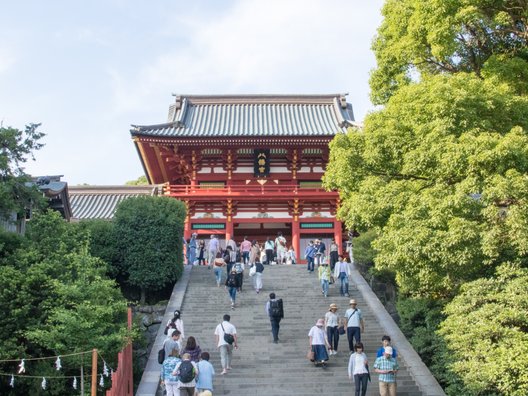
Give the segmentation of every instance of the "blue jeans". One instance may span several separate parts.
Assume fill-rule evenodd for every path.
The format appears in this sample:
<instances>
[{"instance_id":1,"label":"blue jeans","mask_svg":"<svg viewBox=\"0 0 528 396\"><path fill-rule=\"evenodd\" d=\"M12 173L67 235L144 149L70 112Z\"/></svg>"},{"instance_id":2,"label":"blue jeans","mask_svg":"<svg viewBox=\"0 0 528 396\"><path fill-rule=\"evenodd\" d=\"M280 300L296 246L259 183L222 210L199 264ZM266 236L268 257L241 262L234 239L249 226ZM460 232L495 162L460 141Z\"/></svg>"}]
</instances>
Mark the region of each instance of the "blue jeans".
<instances>
[{"instance_id":1,"label":"blue jeans","mask_svg":"<svg viewBox=\"0 0 528 396\"><path fill-rule=\"evenodd\" d=\"M229 287L228 289L230 297L233 303L235 302L237 289L236 287Z\"/></svg>"},{"instance_id":2,"label":"blue jeans","mask_svg":"<svg viewBox=\"0 0 528 396\"><path fill-rule=\"evenodd\" d=\"M307 257L307 270L313 272L314 270L314 261L313 257Z\"/></svg>"},{"instance_id":3,"label":"blue jeans","mask_svg":"<svg viewBox=\"0 0 528 396\"><path fill-rule=\"evenodd\" d=\"M191 246L189 250L188 257L188 265L193 265L196 260L196 249L195 245L194 247Z\"/></svg>"},{"instance_id":4,"label":"blue jeans","mask_svg":"<svg viewBox=\"0 0 528 396\"><path fill-rule=\"evenodd\" d=\"M329 286L329 281L327 280L321 280L321 284L323 293L325 296L328 296Z\"/></svg>"},{"instance_id":5,"label":"blue jeans","mask_svg":"<svg viewBox=\"0 0 528 396\"><path fill-rule=\"evenodd\" d=\"M341 280L340 290L341 296L342 296L349 293L349 282L347 274L344 272L340 272L339 277L340 282Z\"/></svg>"},{"instance_id":6,"label":"blue jeans","mask_svg":"<svg viewBox=\"0 0 528 396\"><path fill-rule=\"evenodd\" d=\"M358 374L354 375L355 389L355 396L364 396L366 395L368 380L368 374L366 373L364 374Z\"/></svg>"},{"instance_id":7,"label":"blue jeans","mask_svg":"<svg viewBox=\"0 0 528 396\"><path fill-rule=\"evenodd\" d=\"M274 342L275 341L278 341L278 335L280 327L280 318L276 318L270 317L272 333Z\"/></svg>"},{"instance_id":8,"label":"blue jeans","mask_svg":"<svg viewBox=\"0 0 528 396\"><path fill-rule=\"evenodd\" d=\"M339 339L339 335L338 326L333 327L329 326L326 327L327 333L328 342L330 345L330 349L337 351L338 347Z\"/></svg>"},{"instance_id":9,"label":"blue jeans","mask_svg":"<svg viewBox=\"0 0 528 396\"><path fill-rule=\"evenodd\" d=\"M347 327L347 336L349 345L349 349L350 351L354 351L354 347L353 341L355 337L356 344L360 342L361 342L361 336L360 327Z\"/></svg>"},{"instance_id":10,"label":"blue jeans","mask_svg":"<svg viewBox=\"0 0 528 396\"><path fill-rule=\"evenodd\" d=\"M220 284L222 279L222 267L215 267L214 269L214 273L216 277L216 280L217 284Z\"/></svg>"},{"instance_id":11,"label":"blue jeans","mask_svg":"<svg viewBox=\"0 0 528 396\"><path fill-rule=\"evenodd\" d=\"M246 251L242 252L242 262L243 260L244 264L247 264L249 261L249 252L244 252Z\"/></svg>"}]
</instances>

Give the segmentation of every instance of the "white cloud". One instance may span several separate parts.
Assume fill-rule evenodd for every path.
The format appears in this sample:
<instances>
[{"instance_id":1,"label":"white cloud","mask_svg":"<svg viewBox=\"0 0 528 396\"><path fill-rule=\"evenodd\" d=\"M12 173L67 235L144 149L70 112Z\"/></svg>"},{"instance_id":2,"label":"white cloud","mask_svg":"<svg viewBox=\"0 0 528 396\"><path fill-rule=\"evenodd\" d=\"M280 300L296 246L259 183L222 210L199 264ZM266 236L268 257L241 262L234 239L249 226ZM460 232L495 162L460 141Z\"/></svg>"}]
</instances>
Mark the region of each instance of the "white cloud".
<instances>
[{"instance_id":1,"label":"white cloud","mask_svg":"<svg viewBox=\"0 0 528 396\"><path fill-rule=\"evenodd\" d=\"M237 2L232 9L218 16L183 18L177 15L172 19L175 27L186 40L180 41L160 54L128 79L112 71L115 111L122 112L143 110L163 105L163 112L167 106L169 93L292 93L331 92L349 90L354 91L360 84L367 91L369 69L373 67L373 57L370 53L370 44L380 19L378 9L359 1L323 0L309 1L254 0ZM164 120L152 120L153 124Z\"/></svg>"}]
</instances>

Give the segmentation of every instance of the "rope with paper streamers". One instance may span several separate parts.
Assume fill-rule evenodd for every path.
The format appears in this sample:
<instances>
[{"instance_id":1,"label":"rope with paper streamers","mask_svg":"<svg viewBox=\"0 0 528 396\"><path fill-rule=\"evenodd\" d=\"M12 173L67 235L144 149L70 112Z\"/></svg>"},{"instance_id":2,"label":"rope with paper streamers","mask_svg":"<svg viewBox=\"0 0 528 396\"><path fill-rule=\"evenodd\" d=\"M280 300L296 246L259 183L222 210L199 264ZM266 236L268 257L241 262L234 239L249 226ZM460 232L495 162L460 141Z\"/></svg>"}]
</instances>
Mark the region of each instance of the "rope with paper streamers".
<instances>
[{"instance_id":1,"label":"rope with paper streamers","mask_svg":"<svg viewBox=\"0 0 528 396\"><path fill-rule=\"evenodd\" d=\"M8 377L10 378L9 385L11 388L15 388L15 379L20 378L37 379L41 380L41 387L44 391L48 386L48 380L53 379L73 379L72 385L73 389L77 389L78 384L77 375L73 375L69 376L65 375L56 376L42 375L32 375L26 374L26 362L32 361L55 360L54 365L56 371L60 371L62 368L62 362L61 358L88 354L92 354L93 350L85 351L73 353L52 356L31 358L7 359L0 360L0 364L5 363L10 363L19 362L17 370L17 374L0 372L0 376ZM98 350L96 350L97 356L102 360L103 364L102 373L96 375L100 376L99 386L104 387L104 377L109 377L114 371L111 367L101 355ZM91 378L92 374L83 374L83 378Z\"/></svg>"}]
</instances>

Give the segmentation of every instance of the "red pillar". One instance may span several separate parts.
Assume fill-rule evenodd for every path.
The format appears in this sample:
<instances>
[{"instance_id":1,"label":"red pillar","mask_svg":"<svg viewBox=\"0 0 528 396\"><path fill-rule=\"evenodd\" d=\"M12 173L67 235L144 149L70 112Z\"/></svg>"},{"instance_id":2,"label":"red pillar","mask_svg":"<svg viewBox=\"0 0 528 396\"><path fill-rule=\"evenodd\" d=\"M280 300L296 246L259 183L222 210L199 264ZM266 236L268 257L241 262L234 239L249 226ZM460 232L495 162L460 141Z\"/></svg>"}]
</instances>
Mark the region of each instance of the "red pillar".
<instances>
[{"instance_id":1,"label":"red pillar","mask_svg":"<svg viewBox=\"0 0 528 396\"><path fill-rule=\"evenodd\" d=\"M344 250L342 244L342 222L337 220L334 220L334 237L335 241L338 246L338 251L340 255L343 254Z\"/></svg>"},{"instance_id":2,"label":"red pillar","mask_svg":"<svg viewBox=\"0 0 528 396\"><path fill-rule=\"evenodd\" d=\"M184 237L186 240L190 239L191 235L191 219L189 215L187 215L185 220L184 227Z\"/></svg>"},{"instance_id":3,"label":"red pillar","mask_svg":"<svg viewBox=\"0 0 528 396\"><path fill-rule=\"evenodd\" d=\"M301 263L300 262L302 255L300 251L300 232L299 221L297 216L294 216L293 220L292 221L292 245L297 257L297 263Z\"/></svg>"},{"instance_id":4,"label":"red pillar","mask_svg":"<svg viewBox=\"0 0 528 396\"><path fill-rule=\"evenodd\" d=\"M228 216L226 223L226 232L225 234L226 242L233 236L234 232L234 228L231 216Z\"/></svg>"}]
</instances>

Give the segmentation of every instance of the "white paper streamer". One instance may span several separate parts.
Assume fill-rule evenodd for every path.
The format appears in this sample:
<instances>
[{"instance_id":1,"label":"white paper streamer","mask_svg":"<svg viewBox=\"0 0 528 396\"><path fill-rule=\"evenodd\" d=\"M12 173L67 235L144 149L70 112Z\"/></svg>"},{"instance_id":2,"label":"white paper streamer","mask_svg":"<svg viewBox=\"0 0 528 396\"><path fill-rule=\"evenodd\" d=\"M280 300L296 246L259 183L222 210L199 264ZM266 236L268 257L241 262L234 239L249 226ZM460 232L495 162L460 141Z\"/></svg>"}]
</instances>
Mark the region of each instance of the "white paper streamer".
<instances>
[{"instance_id":1,"label":"white paper streamer","mask_svg":"<svg viewBox=\"0 0 528 396\"><path fill-rule=\"evenodd\" d=\"M45 390L47 385L47 382L45 378L43 377L41 385L42 389Z\"/></svg>"},{"instance_id":2,"label":"white paper streamer","mask_svg":"<svg viewBox=\"0 0 528 396\"><path fill-rule=\"evenodd\" d=\"M102 374L101 373L99 384L99 386L104 387L104 379Z\"/></svg>"},{"instance_id":3,"label":"white paper streamer","mask_svg":"<svg viewBox=\"0 0 528 396\"><path fill-rule=\"evenodd\" d=\"M103 373L104 376L107 377L109 376L109 372L106 362L104 362Z\"/></svg>"},{"instance_id":4,"label":"white paper streamer","mask_svg":"<svg viewBox=\"0 0 528 396\"><path fill-rule=\"evenodd\" d=\"M11 375L10 385L13 389L14 388L15 382L15 380L14 375Z\"/></svg>"},{"instance_id":5,"label":"white paper streamer","mask_svg":"<svg viewBox=\"0 0 528 396\"><path fill-rule=\"evenodd\" d=\"M73 385L73 389L77 389L77 379L78 378L74 377L73 383L72 387Z\"/></svg>"},{"instance_id":6,"label":"white paper streamer","mask_svg":"<svg viewBox=\"0 0 528 396\"><path fill-rule=\"evenodd\" d=\"M19 367L18 374L26 373L25 372L25 361L23 358L18 366Z\"/></svg>"},{"instance_id":7,"label":"white paper streamer","mask_svg":"<svg viewBox=\"0 0 528 396\"><path fill-rule=\"evenodd\" d=\"M62 366L61 365L61 360L59 355L56 360L55 365L57 371L61 370Z\"/></svg>"}]
</instances>

